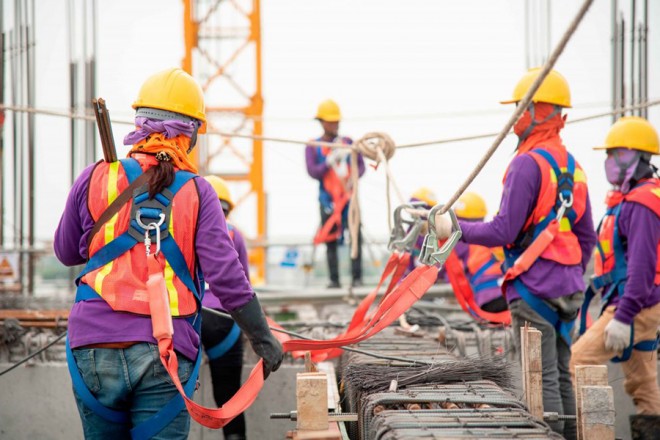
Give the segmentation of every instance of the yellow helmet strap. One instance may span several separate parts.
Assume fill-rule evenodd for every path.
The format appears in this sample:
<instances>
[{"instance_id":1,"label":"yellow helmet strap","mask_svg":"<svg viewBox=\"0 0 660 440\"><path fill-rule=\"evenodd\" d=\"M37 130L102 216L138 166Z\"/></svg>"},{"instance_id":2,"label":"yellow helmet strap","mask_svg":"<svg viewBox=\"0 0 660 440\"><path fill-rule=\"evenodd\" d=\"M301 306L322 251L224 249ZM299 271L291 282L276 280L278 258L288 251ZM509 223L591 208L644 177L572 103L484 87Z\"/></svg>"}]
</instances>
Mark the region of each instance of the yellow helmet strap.
<instances>
[{"instance_id":1,"label":"yellow helmet strap","mask_svg":"<svg viewBox=\"0 0 660 440\"><path fill-rule=\"evenodd\" d=\"M536 121L535 116L535 105L532 101L529 105L527 110L530 112L531 120L530 124L523 132L519 137L519 140L516 149L529 137L534 128L547 122L553 118L562 111L562 107L558 105L553 105L553 110L546 118L541 121Z\"/></svg>"}]
</instances>

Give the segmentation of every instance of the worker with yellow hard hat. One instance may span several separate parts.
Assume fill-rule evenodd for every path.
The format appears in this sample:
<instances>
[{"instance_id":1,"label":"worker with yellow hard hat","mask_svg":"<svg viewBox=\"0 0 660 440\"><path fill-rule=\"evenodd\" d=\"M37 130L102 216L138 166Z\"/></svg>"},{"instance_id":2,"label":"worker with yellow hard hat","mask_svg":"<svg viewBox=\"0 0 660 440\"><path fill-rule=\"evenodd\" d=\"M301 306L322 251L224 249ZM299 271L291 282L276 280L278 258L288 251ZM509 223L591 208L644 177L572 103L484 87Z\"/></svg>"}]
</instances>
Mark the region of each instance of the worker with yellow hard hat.
<instances>
[{"instance_id":1,"label":"worker with yellow hard hat","mask_svg":"<svg viewBox=\"0 0 660 440\"><path fill-rule=\"evenodd\" d=\"M209 362L213 391L214 400L218 406L223 406L240 389L243 364L243 344L241 336L241 331L237 324L231 319L216 315L206 310L202 310L202 332L201 337ZM219 176L211 175L204 178L214 188L226 220L234 207L234 203L227 182ZM246 277L249 281L248 254L244 238L238 229L227 220L226 225L229 236L233 244ZM246 424L245 415L241 414L222 428L225 440L246 440ZM202 301L202 305L207 308L224 311L219 299L214 295L206 294Z\"/></svg>"},{"instance_id":2,"label":"worker with yellow hard hat","mask_svg":"<svg viewBox=\"0 0 660 440\"><path fill-rule=\"evenodd\" d=\"M201 301L205 279L210 289L242 329L257 354L264 359L264 375L277 369L283 357L282 347L271 333L264 315L228 234L218 197L210 184L196 174L196 167L187 154L194 147L197 133L204 131L206 120L203 91L195 79L178 67L155 73L144 82L133 105L136 111L135 128L124 139L124 144L131 146L128 157L111 163L102 161L87 167L76 180L71 190L54 239L54 249L59 261L68 266L86 264L77 281L76 300L69 316L66 348L68 365L85 438L150 438L187 439L191 420L181 395L193 397L201 359L200 341ZM177 374L184 392L174 385Z\"/></svg>"},{"instance_id":3,"label":"worker with yellow hard hat","mask_svg":"<svg viewBox=\"0 0 660 440\"><path fill-rule=\"evenodd\" d=\"M329 288L341 288L338 266L338 257L337 253L338 245L343 243L344 231L348 225L348 211L351 192L351 179L350 148L332 148L318 144L310 143L305 150L306 163L308 174L313 178L319 181L319 197L321 221L321 225L314 239L314 244L326 243L327 258L330 281ZM319 104L315 118L320 122L324 134L313 141L318 141L338 144L351 145L353 141L348 137L339 135L339 126L341 119L341 110L335 101L328 99ZM362 233L358 232L358 253L356 258L351 260L352 283L354 287L362 286L362 258L361 254L362 240ZM358 173L360 177L365 173L365 165L362 155L358 153Z\"/></svg>"},{"instance_id":4,"label":"worker with yellow hard hat","mask_svg":"<svg viewBox=\"0 0 660 440\"><path fill-rule=\"evenodd\" d=\"M503 193L498 213L488 222L460 222L464 242L490 247L504 246L506 270L502 287L509 304L516 348L520 348L520 327L528 323L542 332L543 396L544 410L564 414L575 414L575 401L568 368L570 359L571 332L583 298L584 285L583 276L596 240L584 172L564 145L560 135L565 123L564 109L571 107L571 93L566 79L558 72L553 70L545 77L526 110L513 127L518 139L516 154L505 173ZM539 67L526 72L515 87L512 98L502 103L519 103L542 71ZM575 438L575 423L558 421L550 423L553 429L567 438ZM435 222L441 238L447 234L449 219L441 215Z\"/></svg>"},{"instance_id":5,"label":"worker with yellow hard hat","mask_svg":"<svg viewBox=\"0 0 660 440\"><path fill-rule=\"evenodd\" d=\"M463 270L471 288L476 303L484 311L494 313L502 312L507 309L507 303L502 294L500 285L502 274L501 266L502 262L497 256L502 249L491 249L485 246L459 241L453 250L463 265ZM473 192L465 192L454 205L454 211L459 220L467 222L483 222L487 214L486 203L481 196ZM451 276L451 272L447 272L447 276Z\"/></svg>"},{"instance_id":6,"label":"worker with yellow hard hat","mask_svg":"<svg viewBox=\"0 0 660 440\"><path fill-rule=\"evenodd\" d=\"M593 365L604 364L611 359L620 362L625 376L624 387L635 403L637 415L631 417L631 430L645 432L648 438L660 438L660 391L657 381L657 330L660 325L660 181L655 167L651 163L651 157L660 153L658 133L645 118L629 116L621 118L612 125L603 145L594 149L606 151L605 167L606 177L612 188L607 199L607 211L598 228L599 243L595 255L595 273L585 299L583 317L587 313L589 302L594 295L601 292L602 314L572 347L571 373L577 365Z\"/></svg>"}]
</instances>

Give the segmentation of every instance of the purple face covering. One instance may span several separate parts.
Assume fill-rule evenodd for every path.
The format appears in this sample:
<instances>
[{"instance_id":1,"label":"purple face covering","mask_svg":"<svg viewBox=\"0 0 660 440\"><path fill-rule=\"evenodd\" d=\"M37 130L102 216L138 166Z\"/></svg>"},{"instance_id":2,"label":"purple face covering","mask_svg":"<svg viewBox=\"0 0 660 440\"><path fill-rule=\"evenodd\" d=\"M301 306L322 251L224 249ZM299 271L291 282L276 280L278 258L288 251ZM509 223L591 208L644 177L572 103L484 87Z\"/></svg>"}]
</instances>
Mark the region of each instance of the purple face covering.
<instances>
[{"instance_id":1,"label":"purple face covering","mask_svg":"<svg viewBox=\"0 0 660 440\"><path fill-rule=\"evenodd\" d=\"M179 135L184 135L190 138L194 131L194 123L186 123L175 120L159 120L142 117L136 117L135 122L137 129L124 137L124 145L134 145L146 138L150 135L156 133L163 133L167 139L173 138Z\"/></svg>"},{"instance_id":2,"label":"purple face covering","mask_svg":"<svg viewBox=\"0 0 660 440\"><path fill-rule=\"evenodd\" d=\"M630 181L639 162L641 156L639 152L634 150L630 150L625 148L608 149L608 156L605 162L605 169L607 180L612 184L619 187L624 194L630 190Z\"/></svg>"}]
</instances>

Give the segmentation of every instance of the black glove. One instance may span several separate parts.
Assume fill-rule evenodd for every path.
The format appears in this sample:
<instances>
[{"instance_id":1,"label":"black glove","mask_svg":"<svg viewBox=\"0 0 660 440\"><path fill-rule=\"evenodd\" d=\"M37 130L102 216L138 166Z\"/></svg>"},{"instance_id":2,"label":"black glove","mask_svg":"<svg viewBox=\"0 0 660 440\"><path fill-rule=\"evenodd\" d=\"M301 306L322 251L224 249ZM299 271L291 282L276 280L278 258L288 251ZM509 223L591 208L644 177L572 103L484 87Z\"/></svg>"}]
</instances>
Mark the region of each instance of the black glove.
<instances>
[{"instance_id":1,"label":"black glove","mask_svg":"<svg viewBox=\"0 0 660 440\"><path fill-rule=\"evenodd\" d=\"M252 347L256 354L262 358L264 362L264 377L266 378L272 371L276 371L279 367L283 358L283 350L281 345L277 339L273 336L270 330L257 297L256 296L246 304L240 308L230 312L231 316L248 338Z\"/></svg>"}]
</instances>

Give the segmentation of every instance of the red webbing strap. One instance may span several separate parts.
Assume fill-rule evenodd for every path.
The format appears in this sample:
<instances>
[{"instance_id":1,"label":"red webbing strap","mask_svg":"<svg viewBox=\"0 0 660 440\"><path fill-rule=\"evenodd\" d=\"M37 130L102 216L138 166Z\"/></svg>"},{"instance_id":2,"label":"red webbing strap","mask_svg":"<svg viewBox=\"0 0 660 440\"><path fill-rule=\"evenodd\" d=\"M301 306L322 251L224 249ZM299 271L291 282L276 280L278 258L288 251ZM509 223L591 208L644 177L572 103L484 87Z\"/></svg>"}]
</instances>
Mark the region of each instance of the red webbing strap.
<instances>
[{"instance_id":1,"label":"red webbing strap","mask_svg":"<svg viewBox=\"0 0 660 440\"><path fill-rule=\"evenodd\" d=\"M371 316L367 317L367 313L375 300L381 287L387 278L392 274L392 277L381 301L391 292L401 279L410 261L410 253L405 253L401 254L396 252L390 255L383 272L375 289L363 299L354 312L350 323L347 330L338 337L346 336L358 328L364 327L372 318ZM312 361L319 362L328 359L334 358L342 354L342 350L338 348L331 348L333 349L317 350L312 351ZM296 352L294 357L305 355L304 352Z\"/></svg>"},{"instance_id":2,"label":"red webbing strap","mask_svg":"<svg viewBox=\"0 0 660 440\"><path fill-rule=\"evenodd\" d=\"M322 243L330 242L338 239L342 231L342 214L343 210L349 201L351 196L350 193L345 193L339 201L334 202L334 210L332 214L317 232L312 243L315 245ZM334 226L336 226L336 230L333 234L331 231Z\"/></svg>"},{"instance_id":3,"label":"red webbing strap","mask_svg":"<svg viewBox=\"0 0 660 440\"><path fill-rule=\"evenodd\" d=\"M494 313L485 311L478 305L474 299L472 288L465 274L463 265L456 254L452 252L447 259L444 266L448 277L456 298L463 310L471 316L480 318L488 322L509 325L511 324L511 316L509 310Z\"/></svg>"},{"instance_id":4,"label":"red webbing strap","mask_svg":"<svg viewBox=\"0 0 660 440\"><path fill-rule=\"evenodd\" d=\"M528 270L547 248L555 238L559 231L559 222L554 218L548 225L525 250L516 260L513 265L506 272L504 276L504 283L513 280Z\"/></svg>"},{"instance_id":5,"label":"red webbing strap","mask_svg":"<svg viewBox=\"0 0 660 440\"><path fill-rule=\"evenodd\" d=\"M321 340L297 340L293 339L283 342L283 347L285 352L301 350L305 351L330 348L334 348L357 343L372 336L391 324L413 304L424 295L435 282L437 275L437 268L433 266L422 266L417 268L380 303L371 320L361 328L357 328L349 335L325 341ZM204 426L214 429L223 427L238 415L246 410L256 399L264 383L262 359L256 364L247 380L234 396L220 408L215 409L204 407L191 400L186 396L178 375L178 363L177 356L174 350L171 337L163 337L158 342L160 357L174 384L184 399L186 407L193 419Z\"/></svg>"}]
</instances>

